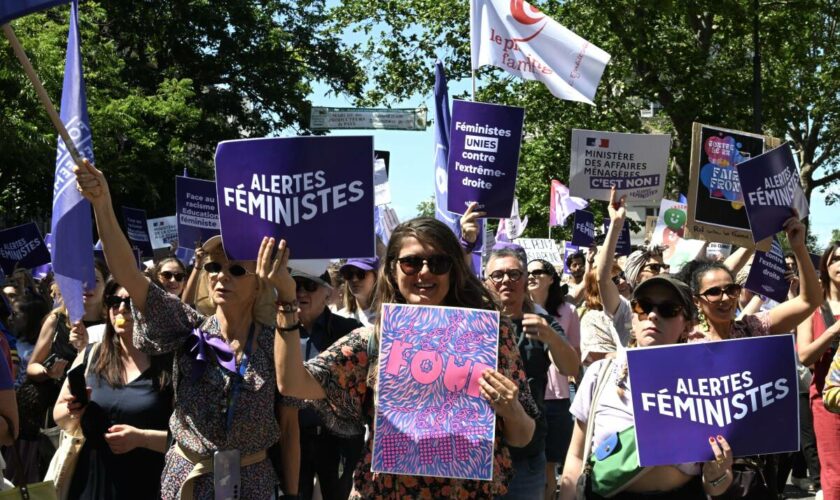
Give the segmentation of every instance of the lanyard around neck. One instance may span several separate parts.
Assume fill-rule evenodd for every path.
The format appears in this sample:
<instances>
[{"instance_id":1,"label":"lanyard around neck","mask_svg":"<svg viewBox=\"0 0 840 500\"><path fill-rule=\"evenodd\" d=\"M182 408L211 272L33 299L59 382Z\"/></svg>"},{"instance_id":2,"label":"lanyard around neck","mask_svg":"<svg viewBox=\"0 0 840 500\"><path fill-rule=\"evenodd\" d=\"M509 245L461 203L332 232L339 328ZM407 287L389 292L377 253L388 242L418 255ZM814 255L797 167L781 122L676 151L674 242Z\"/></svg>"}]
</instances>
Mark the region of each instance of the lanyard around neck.
<instances>
[{"instance_id":1,"label":"lanyard around neck","mask_svg":"<svg viewBox=\"0 0 840 500\"><path fill-rule=\"evenodd\" d=\"M228 402L226 414L226 429L229 433L232 427L235 408L241 391L241 386L251 357L252 343L256 324L252 323L249 332L243 354L232 383L231 392Z\"/></svg>"}]
</instances>

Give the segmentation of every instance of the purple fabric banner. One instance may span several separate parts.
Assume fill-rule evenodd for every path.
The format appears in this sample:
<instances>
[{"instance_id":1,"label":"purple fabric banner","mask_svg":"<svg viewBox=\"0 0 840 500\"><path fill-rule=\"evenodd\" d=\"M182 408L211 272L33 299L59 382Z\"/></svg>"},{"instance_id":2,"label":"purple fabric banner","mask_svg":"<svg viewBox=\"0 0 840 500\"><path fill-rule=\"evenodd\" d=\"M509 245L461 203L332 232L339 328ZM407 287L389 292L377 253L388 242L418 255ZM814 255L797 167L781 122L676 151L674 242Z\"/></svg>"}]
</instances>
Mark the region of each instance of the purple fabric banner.
<instances>
[{"instance_id":1,"label":"purple fabric banner","mask_svg":"<svg viewBox=\"0 0 840 500\"><path fill-rule=\"evenodd\" d=\"M375 257L374 204L373 170L374 166L373 138L369 136L343 136L339 137L304 137L236 140L219 143L215 156L217 193L222 234L225 250L232 259L255 260L263 237L269 236L286 239L293 259Z\"/></svg>"},{"instance_id":2,"label":"purple fabric banner","mask_svg":"<svg viewBox=\"0 0 840 500\"><path fill-rule=\"evenodd\" d=\"M744 204L746 208L754 242L759 242L782 231L784 222L793 215L792 207L799 207L805 199L799 180L798 172L789 143L785 143L777 148L738 164L737 169ZM800 218L808 215L800 210Z\"/></svg>"},{"instance_id":3,"label":"purple fabric banner","mask_svg":"<svg viewBox=\"0 0 840 500\"><path fill-rule=\"evenodd\" d=\"M770 252L756 251L745 286L749 290L772 299L778 302L782 302L786 300L790 284L784 277L787 270L781 245L774 237Z\"/></svg>"},{"instance_id":4,"label":"purple fabric banner","mask_svg":"<svg viewBox=\"0 0 840 500\"><path fill-rule=\"evenodd\" d=\"M215 182L187 177L177 176L176 181L176 219L179 247L193 250L211 237L220 234L220 230Z\"/></svg>"},{"instance_id":5,"label":"purple fabric banner","mask_svg":"<svg viewBox=\"0 0 840 500\"><path fill-rule=\"evenodd\" d=\"M71 0L3 0L0 4L0 25L5 24L15 19L37 11L49 8L60 4L69 3Z\"/></svg>"},{"instance_id":6,"label":"purple fabric banner","mask_svg":"<svg viewBox=\"0 0 840 500\"><path fill-rule=\"evenodd\" d=\"M632 251L632 245L630 237L629 225L625 219L625 221L617 242L615 256L629 255ZM611 224L611 219L604 217L604 232L607 233Z\"/></svg>"},{"instance_id":7,"label":"purple fabric banner","mask_svg":"<svg viewBox=\"0 0 840 500\"><path fill-rule=\"evenodd\" d=\"M397 474L487 480L492 479L495 430L495 414L489 402L480 396L478 381L485 369L495 369L497 365L499 314L494 311L392 304L384 304L382 311L382 323L379 353L378 388L372 462L372 471Z\"/></svg>"},{"instance_id":8,"label":"purple fabric banner","mask_svg":"<svg viewBox=\"0 0 840 500\"><path fill-rule=\"evenodd\" d=\"M595 234L594 215L590 212L582 210L577 210L574 214L574 220L571 244L578 247L587 248L593 244Z\"/></svg>"},{"instance_id":9,"label":"purple fabric banner","mask_svg":"<svg viewBox=\"0 0 840 500\"><path fill-rule=\"evenodd\" d=\"M708 440L710 436L722 435L729 442L735 457L795 451L799 449L798 377L795 362L794 339L792 335L776 335L723 341L628 349L627 353L640 465L647 466L713 461L714 456Z\"/></svg>"},{"instance_id":10,"label":"purple fabric banner","mask_svg":"<svg viewBox=\"0 0 840 500\"><path fill-rule=\"evenodd\" d=\"M29 223L0 230L0 266L7 275L11 275L16 267L27 269L32 269L50 262L50 253L35 223Z\"/></svg>"},{"instance_id":11,"label":"purple fabric banner","mask_svg":"<svg viewBox=\"0 0 840 500\"><path fill-rule=\"evenodd\" d=\"M122 207L124 222L128 238L132 246L140 250L142 257L153 258L154 252L148 232L147 218L145 210L126 207Z\"/></svg>"},{"instance_id":12,"label":"purple fabric banner","mask_svg":"<svg viewBox=\"0 0 840 500\"><path fill-rule=\"evenodd\" d=\"M524 108L466 101L454 100L453 105L452 120L450 132L450 146L447 172L448 178L447 207L450 212L463 214L471 202L478 202L478 210L486 212L488 218L506 218L510 216L513 204L524 117Z\"/></svg>"}]
</instances>

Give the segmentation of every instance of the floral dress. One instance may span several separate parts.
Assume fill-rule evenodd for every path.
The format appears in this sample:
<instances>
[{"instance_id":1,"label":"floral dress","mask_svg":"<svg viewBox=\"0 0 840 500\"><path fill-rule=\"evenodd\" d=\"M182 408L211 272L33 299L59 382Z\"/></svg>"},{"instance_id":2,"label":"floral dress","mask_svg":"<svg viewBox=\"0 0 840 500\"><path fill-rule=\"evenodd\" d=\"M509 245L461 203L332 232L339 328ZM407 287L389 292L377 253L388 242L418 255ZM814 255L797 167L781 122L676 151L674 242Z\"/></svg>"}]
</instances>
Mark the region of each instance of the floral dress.
<instances>
[{"instance_id":1,"label":"floral dress","mask_svg":"<svg viewBox=\"0 0 840 500\"><path fill-rule=\"evenodd\" d=\"M320 383L326 394L326 400L308 401L302 404L313 407L320 413L326 426L338 435L352 435L361 433L365 422L372 426L375 413L373 389L367 386L368 368L378 362L376 358L368 359L368 343L374 328L364 327L353 331L315 358L305 363L305 367ZM508 447L503 443L501 419L497 419L495 434L493 476L492 481L485 481L375 473L371 472L372 448L372 433L365 445L365 454L354 473L354 488L350 498L392 498L396 499L439 498L465 499L472 498L490 498L506 493L513 471ZM521 360L509 326L503 325L500 329L498 360L498 371L516 383L519 388L519 400L529 417L538 418L539 411L531 395Z\"/></svg>"},{"instance_id":2,"label":"floral dress","mask_svg":"<svg viewBox=\"0 0 840 500\"><path fill-rule=\"evenodd\" d=\"M149 286L145 315L134 306L134 345L151 356L174 351L173 383L175 394L175 408L168 424L175 440L182 449L205 458L212 457L216 450L238 449L243 457L266 449L280 439L275 410L276 380L273 356L274 327L261 325L256 329L252 354L241 384L241 392L234 410L232 427L227 431L226 413L233 380L238 375L223 368L211 358L202 369L193 371L194 365L199 363L190 352L188 340L197 325L209 338L223 339L216 316L204 317L172 295L155 286ZM269 459L241 469L241 498L262 499L273 497L277 478ZM194 466L172 448L168 450L162 478L161 495L163 499L177 499L181 487ZM212 473L197 478L194 491L195 499L214 499Z\"/></svg>"}]
</instances>

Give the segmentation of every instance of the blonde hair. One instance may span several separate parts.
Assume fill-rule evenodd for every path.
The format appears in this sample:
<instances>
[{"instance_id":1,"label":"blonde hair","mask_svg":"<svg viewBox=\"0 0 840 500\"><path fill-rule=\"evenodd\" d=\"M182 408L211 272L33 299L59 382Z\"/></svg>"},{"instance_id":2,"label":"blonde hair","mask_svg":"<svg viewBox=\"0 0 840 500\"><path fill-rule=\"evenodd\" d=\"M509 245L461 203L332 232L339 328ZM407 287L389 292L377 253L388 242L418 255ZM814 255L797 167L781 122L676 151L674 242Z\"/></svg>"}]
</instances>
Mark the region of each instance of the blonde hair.
<instances>
[{"instance_id":1,"label":"blonde hair","mask_svg":"<svg viewBox=\"0 0 840 500\"><path fill-rule=\"evenodd\" d=\"M268 326L275 326L276 322L276 307L275 303L276 299L276 295L275 290L260 279L256 277L258 285L252 310L252 318L259 323ZM210 292L210 284L209 273L201 269L199 273L195 304L197 311L206 316L211 316L215 314L217 306L213 301Z\"/></svg>"}]
</instances>

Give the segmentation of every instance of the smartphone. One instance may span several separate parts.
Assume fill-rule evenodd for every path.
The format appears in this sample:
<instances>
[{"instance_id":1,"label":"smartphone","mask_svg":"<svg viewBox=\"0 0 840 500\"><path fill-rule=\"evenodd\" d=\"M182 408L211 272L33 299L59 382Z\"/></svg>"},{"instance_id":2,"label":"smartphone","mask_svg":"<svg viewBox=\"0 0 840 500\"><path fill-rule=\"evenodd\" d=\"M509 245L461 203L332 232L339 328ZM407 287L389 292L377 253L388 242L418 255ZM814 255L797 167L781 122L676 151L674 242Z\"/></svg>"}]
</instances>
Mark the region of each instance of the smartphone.
<instances>
[{"instance_id":1,"label":"smartphone","mask_svg":"<svg viewBox=\"0 0 840 500\"><path fill-rule=\"evenodd\" d=\"M239 450L232 450L216 451L214 455L213 464L214 491L216 500L238 500L240 496L240 454Z\"/></svg>"},{"instance_id":2,"label":"smartphone","mask_svg":"<svg viewBox=\"0 0 840 500\"><path fill-rule=\"evenodd\" d=\"M43 363L40 363L46 368L50 368L55 363L58 358L56 354L52 353L54 354L51 354L45 359Z\"/></svg>"},{"instance_id":3,"label":"smartphone","mask_svg":"<svg viewBox=\"0 0 840 500\"><path fill-rule=\"evenodd\" d=\"M88 398L86 386L85 371L85 364L80 364L68 371L67 376L69 383L70 392L75 397L76 401L80 403L84 406L88 403Z\"/></svg>"}]
</instances>

